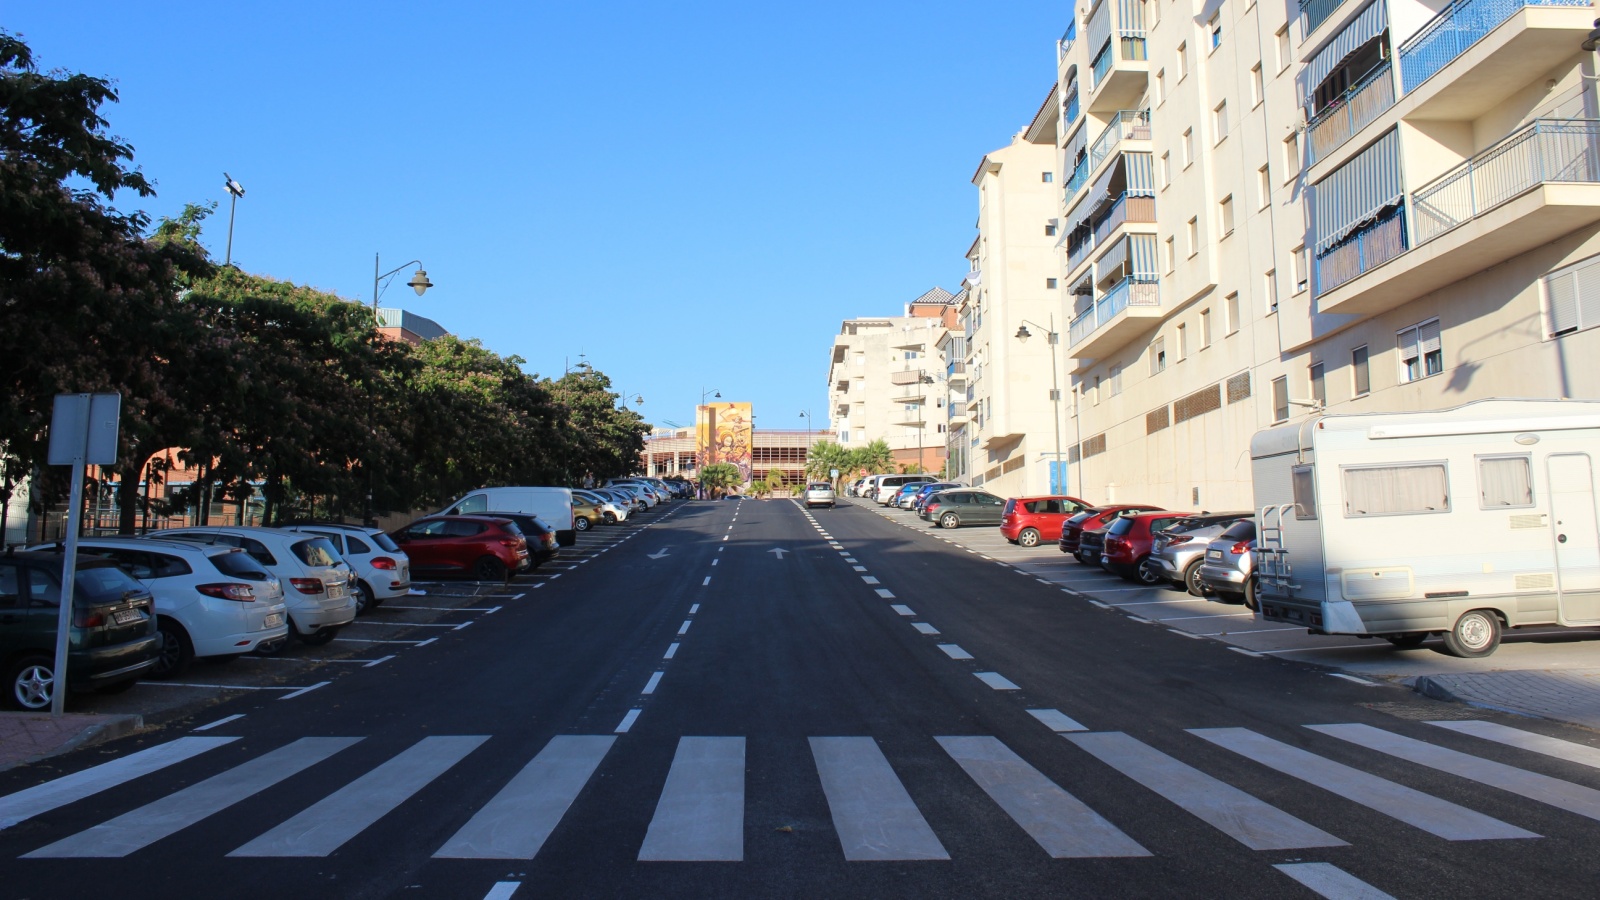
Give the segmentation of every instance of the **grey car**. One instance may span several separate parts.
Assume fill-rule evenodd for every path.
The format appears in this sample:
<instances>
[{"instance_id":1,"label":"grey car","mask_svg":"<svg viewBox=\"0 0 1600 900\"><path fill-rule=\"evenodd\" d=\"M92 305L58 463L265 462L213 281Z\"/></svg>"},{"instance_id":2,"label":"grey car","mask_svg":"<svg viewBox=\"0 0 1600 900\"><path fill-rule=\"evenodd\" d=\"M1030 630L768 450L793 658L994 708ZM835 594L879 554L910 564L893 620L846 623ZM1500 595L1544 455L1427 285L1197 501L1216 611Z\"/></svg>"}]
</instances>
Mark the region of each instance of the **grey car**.
<instances>
[{"instance_id":1,"label":"grey car","mask_svg":"<svg viewBox=\"0 0 1600 900\"><path fill-rule=\"evenodd\" d=\"M1185 589L1194 596L1204 596L1205 590L1199 579L1199 572L1209 542L1237 521L1251 517L1253 513L1245 511L1222 513L1202 513L1187 517L1155 536L1151 552L1143 565L1158 574L1160 578Z\"/></svg>"},{"instance_id":2,"label":"grey car","mask_svg":"<svg viewBox=\"0 0 1600 900\"><path fill-rule=\"evenodd\" d=\"M1252 611L1257 610L1256 581L1253 571L1253 554L1256 531L1254 519L1246 519L1234 523L1208 544L1204 560L1199 571L1199 579L1207 590L1229 599L1238 598Z\"/></svg>"},{"instance_id":3,"label":"grey car","mask_svg":"<svg viewBox=\"0 0 1600 900\"><path fill-rule=\"evenodd\" d=\"M931 497L925 507L925 517L939 527L948 529L968 525L998 525L1004 509L1004 499L982 490L963 489L942 491Z\"/></svg>"},{"instance_id":4,"label":"grey car","mask_svg":"<svg viewBox=\"0 0 1600 900\"><path fill-rule=\"evenodd\" d=\"M835 492L831 484L826 482L808 483L804 498L804 504L806 508L825 505L831 509L835 506L836 502Z\"/></svg>"}]
</instances>

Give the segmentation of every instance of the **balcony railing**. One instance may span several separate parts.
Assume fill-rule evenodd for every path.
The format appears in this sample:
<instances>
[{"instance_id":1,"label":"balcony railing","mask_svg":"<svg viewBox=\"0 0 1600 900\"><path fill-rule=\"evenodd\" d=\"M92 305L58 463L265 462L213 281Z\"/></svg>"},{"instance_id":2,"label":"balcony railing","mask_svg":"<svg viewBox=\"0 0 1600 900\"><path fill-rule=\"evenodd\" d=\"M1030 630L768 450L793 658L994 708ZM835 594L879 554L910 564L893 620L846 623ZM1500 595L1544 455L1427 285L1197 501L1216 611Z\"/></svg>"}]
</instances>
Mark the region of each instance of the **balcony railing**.
<instances>
[{"instance_id":1,"label":"balcony railing","mask_svg":"<svg viewBox=\"0 0 1600 900\"><path fill-rule=\"evenodd\" d=\"M1075 346L1130 306L1150 307L1160 305L1159 289L1157 281L1131 277L1122 280L1097 299L1093 306L1075 318L1069 327L1069 346Z\"/></svg>"},{"instance_id":2,"label":"balcony railing","mask_svg":"<svg viewBox=\"0 0 1600 900\"><path fill-rule=\"evenodd\" d=\"M1346 0L1301 0L1300 6L1303 22L1302 37L1309 36L1321 23L1326 21Z\"/></svg>"},{"instance_id":3,"label":"balcony railing","mask_svg":"<svg viewBox=\"0 0 1600 900\"><path fill-rule=\"evenodd\" d=\"M1540 119L1528 124L1412 194L1415 244L1419 246L1539 185L1550 182L1600 182L1600 120Z\"/></svg>"},{"instance_id":4,"label":"balcony railing","mask_svg":"<svg viewBox=\"0 0 1600 900\"><path fill-rule=\"evenodd\" d=\"M1094 226L1094 244L1098 246L1104 243L1116 229L1127 222L1142 223L1155 223L1155 198L1147 196L1130 196L1124 192L1111 208Z\"/></svg>"},{"instance_id":5,"label":"balcony railing","mask_svg":"<svg viewBox=\"0 0 1600 900\"><path fill-rule=\"evenodd\" d=\"M1391 62L1385 61L1312 119L1307 125L1309 165L1324 157L1392 106L1395 101L1395 90Z\"/></svg>"},{"instance_id":6,"label":"balcony railing","mask_svg":"<svg viewBox=\"0 0 1600 900\"><path fill-rule=\"evenodd\" d=\"M1317 258L1315 265L1317 294L1321 295L1353 279L1408 250L1403 203L1382 216L1324 255Z\"/></svg>"},{"instance_id":7,"label":"balcony railing","mask_svg":"<svg viewBox=\"0 0 1600 900\"><path fill-rule=\"evenodd\" d=\"M1076 18L1073 18L1064 33L1058 41L1058 65L1064 60L1071 51L1077 39L1077 27Z\"/></svg>"},{"instance_id":8,"label":"balcony railing","mask_svg":"<svg viewBox=\"0 0 1600 900\"><path fill-rule=\"evenodd\" d=\"M1093 171L1108 157L1123 140L1150 140L1150 110L1121 110L1109 121L1107 126L1096 139L1088 158L1088 170Z\"/></svg>"},{"instance_id":9,"label":"balcony railing","mask_svg":"<svg viewBox=\"0 0 1600 900\"><path fill-rule=\"evenodd\" d=\"M1523 8L1535 6L1560 7L1589 7L1592 0L1454 0L1400 47L1398 53L1403 91L1412 91L1475 43Z\"/></svg>"},{"instance_id":10,"label":"balcony railing","mask_svg":"<svg viewBox=\"0 0 1600 900\"><path fill-rule=\"evenodd\" d=\"M1077 191L1081 189L1087 181L1091 166L1085 160L1079 162L1066 182L1066 198L1069 202Z\"/></svg>"},{"instance_id":11,"label":"balcony railing","mask_svg":"<svg viewBox=\"0 0 1600 900\"><path fill-rule=\"evenodd\" d=\"M1087 260L1095 245L1091 234L1075 244L1069 244L1068 251L1068 271L1075 271L1081 264Z\"/></svg>"},{"instance_id":12,"label":"balcony railing","mask_svg":"<svg viewBox=\"0 0 1600 900\"><path fill-rule=\"evenodd\" d=\"M952 361L947 366L947 381L959 378L965 378L966 369L964 361Z\"/></svg>"},{"instance_id":13,"label":"balcony railing","mask_svg":"<svg viewBox=\"0 0 1600 900\"><path fill-rule=\"evenodd\" d=\"M1103 81L1115 59L1111 49L1112 44L1109 38L1104 45L1098 50L1092 61L1092 71L1093 75L1092 84L1097 89Z\"/></svg>"},{"instance_id":14,"label":"balcony railing","mask_svg":"<svg viewBox=\"0 0 1600 900\"><path fill-rule=\"evenodd\" d=\"M1080 100L1075 81L1071 87L1071 92L1067 101L1063 108L1063 127L1070 125L1076 121L1080 114Z\"/></svg>"}]
</instances>

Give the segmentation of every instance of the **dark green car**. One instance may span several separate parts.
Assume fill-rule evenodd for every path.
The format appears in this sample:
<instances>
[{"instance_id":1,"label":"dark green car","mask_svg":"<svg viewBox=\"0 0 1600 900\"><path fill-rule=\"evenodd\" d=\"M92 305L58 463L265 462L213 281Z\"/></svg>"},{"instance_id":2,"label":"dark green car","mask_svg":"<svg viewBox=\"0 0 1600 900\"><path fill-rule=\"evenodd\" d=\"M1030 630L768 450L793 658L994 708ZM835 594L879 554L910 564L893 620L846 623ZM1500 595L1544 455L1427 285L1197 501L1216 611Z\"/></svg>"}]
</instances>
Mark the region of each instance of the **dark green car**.
<instances>
[{"instance_id":1,"label":"dark green car","mask_svg":"<svg viewBox=\"0 0 1600 900\"><path fill-rule=\"evenodd\" d=\"M68 645L68 686L73 690L94 689L115 691L130 686L155 666L162 646L150 593L108 559L82 555L78 560L74 584L73 613ZM62 556L56 553L18 552L0 557L0 708L29 711L49 710L56 685L54 659L61 594Z\"/></svg>"},{"instance_id":2,"label":"dark green car","mask_svg":"<svg viewBox=\"0 0 1600 900\"><path fill-rule=\"evenodd\" d=\"M986 491L967 489L952 489L935 494L926 501L923 515L933 524L943 528L954 528L967 525L999 525L1003 513L1005 500Z\"/></svg>"}]
</instances>

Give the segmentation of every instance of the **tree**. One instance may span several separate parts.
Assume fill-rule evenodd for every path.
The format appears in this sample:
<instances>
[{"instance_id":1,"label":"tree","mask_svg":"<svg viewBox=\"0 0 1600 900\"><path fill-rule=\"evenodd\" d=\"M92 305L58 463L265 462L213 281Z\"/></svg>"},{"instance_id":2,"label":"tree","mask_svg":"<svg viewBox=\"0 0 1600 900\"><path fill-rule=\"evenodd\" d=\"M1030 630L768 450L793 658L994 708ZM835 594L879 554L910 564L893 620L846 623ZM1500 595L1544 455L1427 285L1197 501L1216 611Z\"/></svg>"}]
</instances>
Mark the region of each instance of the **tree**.
<instances>
[{"instance_id":1,"label":"tree","mask_svg":"<svg viewBox=\"0 0 1600 900\"><path fill-rule=\"evenodd\" d=\"M859 449L860 455L856 461L857 467L863 469L869 474L882 474L894 471L894 464L892 452L884 439L878 439Z\"/></svg>"},{"instance_id":2,"label":"tree","mask_svg":"<svg viewBox=\"0 0 1600 900\"><path fill-rule=\"evenodd\" d=\"M742 475L737 466L731 463L711 463L701 469L699 475L701 486L708 492L708 496L716 497L718 491L724 492L742 483Z\"/></svg>"},{"instance_id":3,"label":"tree","mask_svg":"<svg viewBox=\"0 0 1600 900\"><path fill-rule=\"evenodd\" d=\"M832 471L838 470L841 478L856 466L851 451L832 441L822 440L817 442L811 447L807 457L806 470L807 478L815 480L833 480Z\"/></svg>"}]
</instances>

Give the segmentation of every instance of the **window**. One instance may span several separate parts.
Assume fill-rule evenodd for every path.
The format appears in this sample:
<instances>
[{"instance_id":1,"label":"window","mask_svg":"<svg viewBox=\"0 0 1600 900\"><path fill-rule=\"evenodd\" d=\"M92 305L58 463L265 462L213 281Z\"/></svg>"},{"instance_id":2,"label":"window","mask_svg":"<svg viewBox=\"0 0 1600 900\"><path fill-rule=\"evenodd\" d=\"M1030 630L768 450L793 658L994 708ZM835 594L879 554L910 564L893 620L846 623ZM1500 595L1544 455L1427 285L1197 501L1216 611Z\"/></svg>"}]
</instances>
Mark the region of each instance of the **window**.
<instances>
[{"instance_id":1,"label":"window","mask_svg":"<svg viewBox=\"0 0 1600 900\"><path fill-rule=\"evenodd\" d=\"M1286 23L1276 34L1277 67L1280 72L1289 66L1292 60L1289 37L1289 27Z\"/></svg>"},{"instance_id":2,"label":"window","mask_svg":"<svg viewBox=\"0 0 1600 900\"><path fill-rule=\"evenodd\" d=\"M1164 152L1161 156L1158 170L1160 189L1166 189L1171 183L1170 158L1170 152Z\"/></svg>"},{"instance_id":3,"label":"window","mask_svg":"<svg viewBox=\"0 0 1600 900\"><path fill-rule=\"evenodd\" d=\"M1178 76L1180 82L1187 76L1187 58L1186 43L1180 43L1177 48L1176 53Z\"/></svg>"},{"instance_id":4,"label":"window","mask_svg":"<svg viewBox=\"0 0 1600 900\"><path fill-rule=\"evenodd\" d=\"M1212 333L1211 312L1208 308L1200 312L1200 346L1202 350L1212 345Z\"/></svg>"},{"instance_id":5,"label":"window","mask_svg":"<svg viewBox=\"0 0 1600 900\"><path fill-rule=\"evenodd\" d=\"M1441 461L1400 465L1345 467L1341 470L1344 490L1344 512L1347 517L1439 513L1450 512L1450 503L1446 463Z\"/></svg>"},{"instance_id":6,"label":"window","mask_svg":"<svg viewBox=\"0 0 1600 900\"><path fill-rule=\"evenodd\" d=\"M1260 105L1264 98L1264 88L1262 66L1259 62L1251 68L1250 79L1251 88L1250 99L1252 108Z\"/></svg>"},{"instance_id":7,"label":"window","mask_svg":"<svg viewBox=\"0 0 1600 900\"><path fill-rule=\"evenodd\" d=\"M1257 187L1258 195L1258 209L1265 209L1271 204L1271 191L1269 166L1263 164L1258 171Z\"/></svg>"},{"instance_id":8,"label":"window","mask_svg":"<svg viewBox=\"0 0 1600 900\"><path fill-rule=\"evenodd\" d=\"M1402 330L1397 333L1401 383L1408 383L1439 374L1443 371L1440 324L1438 318Z\"/></svg>"},{"instance_id":9,"label":"window","mask_svg":"<svg viewBox=\"0 0 1600 900\"><path fill-rule=\"evenodd\" d=\"M1371 391L1368 353L1368 347L1364 345L1352 350L1351 358L1353 395L1359 397L1367 394Z\"/></svg>"},{"instance_id":10,"label":"window","mask_svg":"<svg viewBox=\"0 0 1600 900\"><path fill-rule=\"evenodd\" d=\"M1220 11L1213 13L1208 25L1210 40L1210 47L1214 50L1219 46L1222 38L1222 25L1220 19Z\"/></svg>"},{"instance_id":11,"label":"window","mask_svg":"<svg viewBox=\"0 0 1600 900\"><path fill-rule=\"evenodd\" d=\"M1326 407L1325 367L1323 363L1319 362L1310 365L1308 374L1310 387L1311 399L1322 406Z\"/></svg>"},{"instance_id":12,"label":"window","mask_svg":"<svg viewBox=\"0 0 1600 900\"><path fill-rule=\"evenodd\" d=\"M1057 278L1046 278L1046 289L1052 290L1057 288Z\"/></svg>"},{"instance_id":13,"label":"window","mask_svg":"<svg viewBox=\"0 0 1600 900\"><path fill-rule=\"evenodd\" d=\"M1161 19L1161 5L1159 0L1151 0L1147 3L1141 3L1141 6L1148 9L1148 15L1150 22L1150 28L1158 25Z\"/></svg>"},{"instance_id":14,"label":"window","mask_svg":"<svg viewBox=\"0 0 1600 900\"><path fill-rule=\"evenodd\" d=\"M1120 365L1112 365L1110 372L1110 395L1114 397L1119 395L1122 391L1122 369Z\"/></svg>"},{"instance_id":15,"label":"window","mask_svg":"<svg viewBox=\"0 0 1600 900\"><path fill-rule=\"evenodd\" d=\"M1287 376L1280 376L1272 381L1273 422L1282 422L1287 420L1289 416L1289 408Z\"/></svg>"},{"instance_id":16,"label":"window","mask_svg":"<svg viewBox=\"0 0 1600 900\"><path fill-rule=\"evenodd\" d=\"M1228 136L1227 105L1225 99L1215 107L1213 121L1214 125L1215 143L1219 144Z\"/></svg>"},{"instance_id":17,"label":"window","mask_svg":"<svg viewBox=\"0 0 1600 900\"><path fill-rule=\"evenodd\" d=\"M1234 230L1233 197L1230 195L1219 202L1219 222L1223 238L1229 236Z\"/></svg>"},{"instance_id":18,"label":"window","mask_svg":"<svg viewBox=\"0 0 1600 900\"><path fill-rule=\"evenodd\" d=\"M1198 232L1197 217L1189 219L1186 226L1186 244L1187 256L1192 257L1196 255L1198 251Z\"/></svg>"},{"instance_id":19,"label":"window","mask_svg":"<svg viewBox=\"0 0 1600 900\"><path fill-rule=\"evenodd\" d=\"M1053 183L1053 172L1049 171L1045 171L1041 173L1041 181L1044 183Z\"/></svg>"},{"instance_id":20,"label":"window","mask_svg":"<svg viewBox=\"0 0 1600 900\"><path fill-rule=\"evenodd\" d=\"M1171 275L1175 270L1176 259L1175 246L1175 237L1168 237L1165 242L1165 272Z\"/></svg>"},{"instance_id":21,"label":"window","mask_svg":"<svg viewBox=\"0 0 1600 900\"><path fill-rule=\"evenodd\" d=\"M1292 132L1285 138L1283 143L1285 179L1290 181L1300 171L1300 156L1298 132Z\"/></svg>"},{"instance_id":22,"label":"window","mask_svg":"<svg viewBox=\"0 0 1600 900\"><path fill-rule=\"evenodd\" d=\"M1310 465L1292 467L1291 472L1292 488L1296 519L1301 520L1317 519L1315 494L1314 471Z\"/></svg>"},{"instance_id":23,"label":"window","mask_svg":"<svg viewBox=\"0 0 1600 900\"><path fill-rule=\"evenodd\" d=\"M1269 270L1265 276L1265 280L1266 298L1268 302L1267 312L1269 315L1275 313L1278 308L1278 298L1275 274L1275 270Z\"/></svg>"},{"instance_id":24,"label":"window","mask_svg":"<svg viewBox=\"0 0 1600 900\"><path fill-rule=\"evenodd\" d=\"M1186 170L1192 163L1194 158L1193 147L1193 136L1192 129L1187 129L1183 132L1181 145L1183 166Z\"/></svg>"},{"instance_id":25,"label":"window","mask_svg":"<svg viewBox=\"0 0 1600 900\"><path fill-rule=\"evenodd\" d=\"M1161 106L1164 102L1166 97L1165 78L1164 69L1157 71L1155 82L1155 89L1154 93L1156 106Z\"/></svg>"},{"instance_id":26,"label":"window","mask_svg":"<svg viewBox=\"0 0 1600 900\"><path fill-rule=\"evenodd\" d=\"M1534 505L1531 481L1531 461L1528 455L1478 457L1480 504L1481 508L1492 509L1515 507L1530 507Z\"/></svg>"},{"instance_id":27,"label":"window","mask_svg":"<svg viewBox=\"0 0 1600 900\"><path fill-rule=\"evenodd\" d=\"M1094 382L1091 391L1091 395L1092 405L1099 405L1100 399L1100 392L1101 376L1094 376Z\"/></svg>"},{"instance_id":28,"label":"window","mask_svg":"<svg viewBox=\"0 0 1600 900\"><path fill-rule=\"evenodd\" d=\"M1164 338L1157 338L1151 345L1150 361L1151 367L1151 376L1155 375L1165 370L1167 364Z\"/></svg>"},{"instance_id":29,"label":"window","mask_svg":"<svg viewBox=\"0 0 1600 900\"><path fill-rule=\"evenodd\" d=\"M1226 320L1224 324L1226 334L1236 333L1240 327L1240 313L1239 294L1236 292L1228 295L1225 301L1225 312Z\"/></svg>"},{"instance_id":30,"label":"window","mask_svg":"<svg viewBox=\"0 0 1600 900\"><path fill-rule=\"evenodd\" d=\"M1307 290L1309 283L1309 259L1306 246L1302 245L1293 250L1293 273L1295 280L1295 294Z\"/></svg>"},{"instance_id":31,"label":"window","mask_svg":"<svg viewBox=\"0 0 1600 900\"><path fill-rule=\"evenodd\" d=\"M1179 324L1176 328L1176 361L1182 361L1187 358L1187 333L1185 324Z\"/></svg>"},{"instance_id":32,"label":"window","mask_svg":"<svg viewBox=\"0 0 1600 900\"><path fill-rule=\"evenodd\" d=\"M1551 273L1543 279L1544 289L1546 337L1551 339L1591 328L1600 323L1600 284L1595 277L1600 271L1600 258L1591 257L1579 263Z\"/></svg>"}]
</instances>

